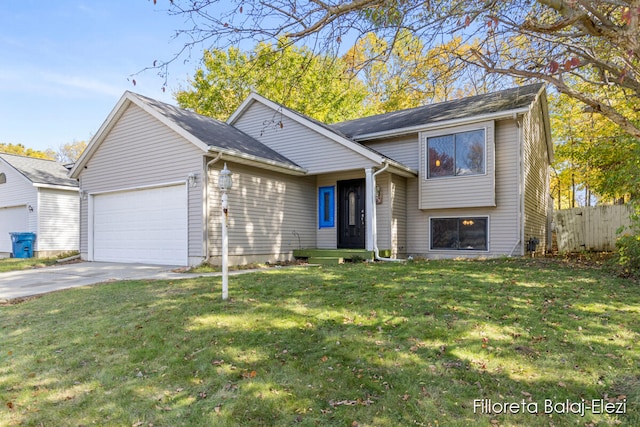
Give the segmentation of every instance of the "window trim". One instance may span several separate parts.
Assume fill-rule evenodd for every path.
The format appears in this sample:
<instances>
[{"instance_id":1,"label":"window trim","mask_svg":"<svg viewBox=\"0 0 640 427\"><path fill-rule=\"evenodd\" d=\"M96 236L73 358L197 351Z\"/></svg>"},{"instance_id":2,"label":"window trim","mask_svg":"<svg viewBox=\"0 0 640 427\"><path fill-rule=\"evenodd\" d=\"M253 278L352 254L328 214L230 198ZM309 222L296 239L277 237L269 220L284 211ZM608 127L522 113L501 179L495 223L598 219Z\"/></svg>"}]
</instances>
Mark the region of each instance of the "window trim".
<instances>
[{"instance_id":1,"label":"window trim","mask_svg":"<svg viewBox=\"0 0 640 427\"><path fill-rule=\"evenodd\" d=\"M335 186L324 186L318 188L318 228L335 228ZM327 206L325 202L327 194L329 205ZM325 219L325 215L328 211L329 215L327 219Z\"/></svg>"},{"instance_id":2,"label":"window trim","mask_svg":"<svg viewBox=\"0 0 640 427\"><path fill-rule=\"evenodd\" d=\"M475 253L486 253L490 252L490 215L467 215L465 216L429 216L429 250L439 252L453 252L458 253L462 252ZM466 219L486 219L486 233L485 237L486 243L486 249L477 249L455 248L433 248L433 234L432 221L435 219L454 219L458 221Z\"/></svg>"},{"instance_id":3,"label":"window trim","mask_svg":"<svg viewBox=\"0 0 640 427\"><path fill-rule=\"evenodd\" d=\"M437 180L448 179L461 180L465 178L474 178L486 176L495 173L495 121L489 120L451 126L447 126L443 128L426 130L420 133L420 169L421 181ZM484 164L485 166L483 174L464 175L452 175L429 178L429 165L428 138L439 137L472 131L475 130L484 130Z\"/></svg>"},{"instance_id":4,"label":"window trim","mask_svg":"<svg viewBox=\"0 0 640 427\"><path fill-rule=\"evenodd\" d=\"M436 179L457 178L479 176L483 176L487 174L487 149L488 145L487 140L488 130L486 126L476 127L477 128L455 130L451 129L447 132L425 136L424 142L425 154L425 175L426 179ZM476 131L482 131L484 136L483 141L483 173L476 173L460 175L456 174L457 168L456 155L457 151L456 146L456 136L465 133L475 132ZM452 175L436 176L431 176L429 152L429 139L445 137L447 136L453 136L454 172Z\"/></svg>"}]
</instances>

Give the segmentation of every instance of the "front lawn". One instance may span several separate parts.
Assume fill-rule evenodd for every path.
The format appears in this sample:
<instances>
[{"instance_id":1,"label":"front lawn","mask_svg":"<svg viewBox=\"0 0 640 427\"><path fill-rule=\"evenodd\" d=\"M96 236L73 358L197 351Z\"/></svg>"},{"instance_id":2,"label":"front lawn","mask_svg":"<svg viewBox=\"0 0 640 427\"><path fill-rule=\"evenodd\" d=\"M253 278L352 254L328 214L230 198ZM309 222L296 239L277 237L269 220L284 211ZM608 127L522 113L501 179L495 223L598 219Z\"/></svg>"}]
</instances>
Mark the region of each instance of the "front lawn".
<instances>
[{"instance_id":1,"label":"front lawn","mask_svg":"<svg viewBox=\"0 0 640 427\"><path fill-rule=\"evenodd\" d=\"M578 267L553 260L504 259L484 261L436 261L401 264L351 264L332 267L282 268L230 278L230 302L220 301L220 278L187 279L179 281L128 281L62 291L14 305L0 306L0 425L63 426L288 426L549 426L640 425L640 285L586 265Z\"/></svg>"},{"instance_id":2,"label":"front lawn","mask_svg":"<svg viewBox=\"0 0 640 427\"><path fill-rule=\"evenodd\" d=\"M55 258L2 258L0 261L0 273L4 272L42 267L55 264L58 260Z\"/></svg>"}]
</instances>

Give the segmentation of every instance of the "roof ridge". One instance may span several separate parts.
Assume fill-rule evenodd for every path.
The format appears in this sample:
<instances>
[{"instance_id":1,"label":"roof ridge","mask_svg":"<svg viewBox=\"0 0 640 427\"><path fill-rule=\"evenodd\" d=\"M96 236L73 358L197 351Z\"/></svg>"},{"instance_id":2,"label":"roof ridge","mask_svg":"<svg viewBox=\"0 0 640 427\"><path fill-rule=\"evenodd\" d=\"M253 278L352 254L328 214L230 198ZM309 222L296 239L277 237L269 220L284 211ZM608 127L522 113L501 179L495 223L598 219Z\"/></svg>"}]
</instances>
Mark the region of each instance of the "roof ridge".
<instances>
[{"instance_id":1,"label":"roof ridge","mask_svg":"<svg viewBox=\"0 0 640 427\"><path fill-rule=\"evenodd\" d=\"M54 159L42 158L19 154L0 151L0 155L6 155L23 158L28 159L38 160L52 162L57 163L62 165L63 164Z\"/></svg>"},{"instance_id":2,"label":"roof ridge","mask_svg":"<svg viewBox=\"0 0 640 427\"><path fill-rule=\"evenodd\" d=\"M379 118L385 116L399 113L403 113L437 106L441 106L444 104L464 101L465 102L471 102L475 99L485 97L496 96L508 92L515 91L536 86L540 87L544 86L544 83L533 83L521 86L516 86L496 91L479 94L431 103L414 107L386 112L349 120L338 122L328 125L329 126L336 126L365 119Z\"/></svg>"}]
</instances>

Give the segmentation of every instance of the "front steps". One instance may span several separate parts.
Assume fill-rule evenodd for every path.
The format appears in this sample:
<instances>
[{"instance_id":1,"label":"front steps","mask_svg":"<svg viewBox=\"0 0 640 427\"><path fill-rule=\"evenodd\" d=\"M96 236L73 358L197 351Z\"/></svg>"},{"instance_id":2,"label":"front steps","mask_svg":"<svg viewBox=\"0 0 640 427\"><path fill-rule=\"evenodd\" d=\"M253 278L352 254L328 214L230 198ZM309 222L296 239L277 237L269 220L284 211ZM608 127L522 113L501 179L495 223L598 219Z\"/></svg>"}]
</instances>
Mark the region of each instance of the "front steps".
<instances>
[{"instance_id":1,"label":"front steps","mask_svg":"<svg viewBox=\"0 0 640 427\"><path fill-rule=\"evenodd\" d=\"M307 259L307 262L311 264L332 265L342 264L346 261L350 262L371 261L374 257L374 252L362 249L299 249L293 251L293 254L296 259ZM385 257L390 256L391 252L390 250L380 250L380 256Z\"/></svg>"}]
</instances>

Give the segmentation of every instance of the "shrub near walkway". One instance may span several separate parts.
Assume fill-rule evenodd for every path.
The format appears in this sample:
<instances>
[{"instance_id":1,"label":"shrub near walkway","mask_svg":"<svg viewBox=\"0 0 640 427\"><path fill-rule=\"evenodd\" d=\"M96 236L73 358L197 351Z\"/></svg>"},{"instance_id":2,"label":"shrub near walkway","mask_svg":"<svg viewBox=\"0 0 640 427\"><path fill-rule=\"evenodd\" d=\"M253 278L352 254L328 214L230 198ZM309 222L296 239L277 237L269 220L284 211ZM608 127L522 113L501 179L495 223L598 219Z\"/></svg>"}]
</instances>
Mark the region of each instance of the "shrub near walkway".
<instances>
[{"instance_id":1,"label":"shrub near walkway","mask_svg":"<svg viewBox=\"0 0 640 427\"><path fill-rule=\"evenodd\" d=\"M606 272L588 267L575 268L558 262L522 260L451 261L279 269L231 278L229 302L221 302L219 277L189 280L121 282L55 293L16 305L0 307L0 403L0 425L215 426L409 426L526 425L531 426L640 425L640 289L637 283L610 277Z\"/></svg>"}]
</instances>

